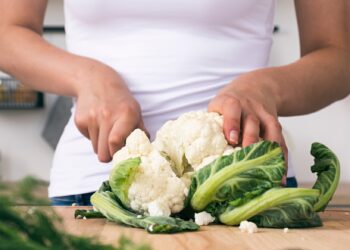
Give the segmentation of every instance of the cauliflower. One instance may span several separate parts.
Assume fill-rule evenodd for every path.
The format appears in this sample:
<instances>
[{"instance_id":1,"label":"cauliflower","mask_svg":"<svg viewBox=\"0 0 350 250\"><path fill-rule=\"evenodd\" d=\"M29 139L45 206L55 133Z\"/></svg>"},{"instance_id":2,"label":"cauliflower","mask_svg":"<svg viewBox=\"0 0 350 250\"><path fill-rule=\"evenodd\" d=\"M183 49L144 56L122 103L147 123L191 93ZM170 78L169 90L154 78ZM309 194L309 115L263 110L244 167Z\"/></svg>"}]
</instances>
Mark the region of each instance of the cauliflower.
<instances>
[{"instance_id":1,"label":"cauliflower","mask_svg":"<svg viewBox=\"0 0 350 250\"><path fill-rule=\"evenodd\" d=\"M129 136L126 141L126 145L114 155L113 160L118 174L118 167L124 167L117 164L134 157L140 157L140 163L136 169L128 177L133 175L133 179L127 188L125 196L124 204L136 211L153 216L159 216L161 215L168 216L172 213L177 213L183 209L184 203L188 188L188 184L184 182L181 178L177 177L173 171L169 162L153 147L145 133L139 129L135 129ZM110 180L112 187L115 179L120 180L120 177L116 178L112 174Z\"/></svg>"},{"instance_id":2,"label":"cauliflower","mask_svg":"<svg viewBox=\"0 0 350 250\"><path fill-rule=\"evenodd\" d=\"M140 168L133 181L129 189L128 196L130 201L130 206L133 210L142 212L146 214L160 216L158 215L170 216L170 214L180 212L183 208L186 195L184 191L186 187L185 183L178 177L174 173L168 161L157 152L154 149L149 156L141 157L141 163Z\"/></svg>"},{"instance_id":3,"label":"cauliflower","mask_svg":"<svg viewBox=\"0 0 350 250\"><path fill-rule=\"evenodd\" d=\"M207 157L204 158L200 164L196 165L193 167L195 171L197 171L202 168L209 164L218 158L223 155L228 155L233 153L241 149L241 147L237 147L233 148L233 147L229 145L225 148L224 152L220 155L211 155Z\"/></svg>"},{"instance_id":4,"label":"cauliflower","mask_svg":"<svg viewBox=\"0 0 350 250\"><path fill-rule=\"evenodd\" d=\"M239 226L240 231L243 232L254 233L258 232L258 228L256 224L252 222L246 221L242 221Z\"/></svg>"},{"instance_id":5,"label":"cauliflower","mask_svg":"<svg viewBox=\"0 0 350 250\"><path fill-rule=\"evenodd\" d=\"M152 146L150 141L145 132L139 129L135 129L127 138L126 141L125 146L114 154L113 159L113 163L118 163L129 158L149 155L152 150Z\"/></svg>"},{"instance_id":6,"label":"cauliflower","mask_svg":"<svg viewBox=\"0 0 350 250\"><path fill-rule=\"evenodd\" d=\"M168 156L173 163L175 172L180 177L188 165L195 169L202 162L204 158L211 156L218 156L222 155L228 144L223 133L223 118L219 114L202 111L196 111L183 114L176 120L167 121L162 128L157 133L156 138L153 144L157 150Z\"/></svg>"},{"instance_id":7,"label":"cauliflower","mask_svg":"<svg viewBox=\"0 0 350 250\"><path fill-rule=\"evenodd\" d=\"M136 129L127 137L125 146L113 155L113 161L115 166L111 173L109 181L112 189L124 205L142 214L154 216L169 216L172 214L180 212L184 207L184 202L188 192L193 172L208 164L217 158L224 154L231 154L235 149L228 145L223 132L223 119L219 114L202 111L185 113L176 120L167 122L158 132L155 140L152 144L149 139L141 129Z\"/></svg>"},{"instance_id":8,"label":"cauliflower","mask_svg":"<svg viewBox=\"0 0 350 250\"><path fill-rule=\"evenodd\" d=\"M203 211L204 212L196 213L195 214L195 223L200 226L203 225L207 225L215 221L215 217L212 217L210 213Z\"/></svg>"}]
</instances>

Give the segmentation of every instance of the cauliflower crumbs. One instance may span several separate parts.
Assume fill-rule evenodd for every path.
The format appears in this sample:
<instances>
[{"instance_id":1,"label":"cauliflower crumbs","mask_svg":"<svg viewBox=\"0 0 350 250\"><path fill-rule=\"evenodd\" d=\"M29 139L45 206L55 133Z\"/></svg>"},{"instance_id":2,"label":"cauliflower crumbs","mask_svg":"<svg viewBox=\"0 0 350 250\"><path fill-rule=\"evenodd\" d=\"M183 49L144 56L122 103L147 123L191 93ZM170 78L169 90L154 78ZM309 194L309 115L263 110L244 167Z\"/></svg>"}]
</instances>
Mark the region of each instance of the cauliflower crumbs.
<instances>
[{"instance_id":1,"label":"cauliflower crumbs","mask_svg":"<svg viewBox=\"0 0 350 250\"><path fill-rule=\"evenodd\" d=\"M195 214L195 222L196 224L201 226L203 225L207 225L215 221L215 217L211 216L211 214L207 212L203 211L204 212L196 213Z\"/></svg>"},{"instance_id":2,"label":"cauliflower crumbs","mask_svg":"<svg viewBox=\"0 0 350 250\"><path fill-rule=\"evenodd\" d=\"M250 234L258 232L258 228L256 224L252 222L246 221L242 221L239 226L240 231L242 232L246 232Z\"/></svg>"}]
</instances>

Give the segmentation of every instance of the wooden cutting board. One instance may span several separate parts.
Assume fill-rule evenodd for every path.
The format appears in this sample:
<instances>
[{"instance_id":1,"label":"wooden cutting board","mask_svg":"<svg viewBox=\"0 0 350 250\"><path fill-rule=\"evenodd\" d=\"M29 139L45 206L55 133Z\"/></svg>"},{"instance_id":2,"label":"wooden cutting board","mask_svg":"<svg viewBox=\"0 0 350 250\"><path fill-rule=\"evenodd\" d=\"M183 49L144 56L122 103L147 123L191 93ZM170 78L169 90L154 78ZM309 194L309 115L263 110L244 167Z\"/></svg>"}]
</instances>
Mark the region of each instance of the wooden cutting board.
<instances>
[{"instance_id":1,"label":"wooden cutting board","mask_svg":"<svg viewBox=\"0 0 350 250\"><path fill-rule=\"evenodd\" d=\"M288 233L284 233L282 229L265 229L261 228L258 233L253 234L243 233L236 227L222 226L217 225L201 227L200 231L167 235L153 235L146 232L142 229L129 228L112 222L108 222L104 219L74 219L74 210L78 208L83 209L82 207L55 207L56 212L63 218L63 225L66 231L78 235L95 237L102 242L117 245L119 237L123 234L137 242L150 244L153 250L162 249L170 250L189 249L193 250L198 249L244 249L286 249L294 250L301 249L318 249L316 250L329 249L335 250L342 249L350 249L350 211L343 211L329 210L320 214L324 223L324 227L308 229L290 229Z\"/></svg>"}]
</instances>

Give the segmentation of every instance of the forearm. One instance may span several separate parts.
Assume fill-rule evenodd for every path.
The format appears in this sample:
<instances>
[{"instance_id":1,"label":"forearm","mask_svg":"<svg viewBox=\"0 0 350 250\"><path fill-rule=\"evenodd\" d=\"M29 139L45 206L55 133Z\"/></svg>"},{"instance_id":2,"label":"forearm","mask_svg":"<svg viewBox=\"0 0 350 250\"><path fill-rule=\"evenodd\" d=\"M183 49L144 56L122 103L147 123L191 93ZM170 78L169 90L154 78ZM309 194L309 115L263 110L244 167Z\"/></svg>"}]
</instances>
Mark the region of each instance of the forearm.
<instances>
[{"instance_id":1,"label":"forearm","mask_svg":"<svg viewBox=\"0 0 350 250\"><path fill-rule=\"evenodd\" d=\"M279 116L286 116L306 114L320 109L339 99L346 97L350 92L349 61L349 52L344 48L327 47L322 49L317 50L306 55L294 63L280 67L271 67L251 72L241 77L248 81L252 80L252 86L258 88L262 85L265 88L269 88L270 92L275 100L277 108L277 112Z\"/></svg>"},{"instance_id":2,"label":"forearm","mask_svg":"<svg viewBox=\"0 0 350 250\"><path fill-rule=\"evenodd\" d=\"M48 43L37 33L27 28L14 25L2 29L2 34L7 34L0 37L0 69L14 76L29 86L42 91L56 93L62 95L73 96L77 96L77 92L85 80L83 75L88 73L92 77L95 70L104 70L108 71L108 67L94 60L79 56L74 55L53 46Z\"/></svg>"}]
</instances>

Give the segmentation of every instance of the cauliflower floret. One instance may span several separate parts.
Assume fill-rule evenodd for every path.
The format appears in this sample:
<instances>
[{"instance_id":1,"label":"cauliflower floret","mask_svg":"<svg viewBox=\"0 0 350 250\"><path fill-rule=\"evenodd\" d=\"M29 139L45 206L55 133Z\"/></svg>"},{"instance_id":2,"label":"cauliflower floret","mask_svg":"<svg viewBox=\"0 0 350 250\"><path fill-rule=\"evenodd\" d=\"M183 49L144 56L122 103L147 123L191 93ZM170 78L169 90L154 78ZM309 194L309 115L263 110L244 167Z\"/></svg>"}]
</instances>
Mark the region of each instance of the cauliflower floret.
<instances>
[{"instance_id":1,"label":"cauliflower floret","mask_svg":"<svg viewBox=\"0 0 350 250\"><path fill-rule=\"evenodd\" d=\"M192 172L188 172L184 173L181 177L182 182L185 184L186 188L185 190L184 188L184 193L187 197L189 189L187 188L189 187L191 183L192 177L193 176L195 172L193 170Z\"/></svg>"},{"instance_id":2,"label":"cauliflower floret","mask_svg":"<svg viewBox=\"0 0 350 250\"><path fill-rule=\"evenodd\" d=\"M221 156L219 155L210 155L212 156L205 157L200 164L194 165L193 167L195 171L197 171L202 168L209 164L215 160L219 157Z\"/></svg>"},{"instance_id":3,"label":"cauliflower floret","mask_svg":"<svg viewBox=\"0 0 350 250\"><path fill-rule=\"evenodd\" d=\"M171 214L171 212L168 206L166 206L158 201L156 200L157 201L150 202L148 205L148 212L150 216L170 216Z\"/></svg>"},{"instance_id":4,"label":"cauliflower floret","mask_svg":"<svg viewBox=\"0 0 350 250\"><path fill-rule=\"evenodd\" d=\"M201 163L203 159L209 156L222 154L228 144L223 133L223 117L216 113L211 113L204 111L196 111L194 112L189 112L182 115L176 120L166 122L162 128L157 133L154 145L158 150L166 153L174 163L178 175L182 175L186 159L191 166L195 166Z\"/></svg>"},{"instance_id":5,"label":"cauliflower floret","mask_svg":"<svg viewBox=\"0 0 350 250\"><path fill-rule=\"evenodd\" d=\"M203 211L204 212L196 213L195 214L195 223L200 226L205 225L207 225L213 222L214 220L215 222L215 217L212 217L210 213Z\"/></svg>"},{"instance_id":6,"label":"cauliflower floret","mask_svg":"<svg viewBox=\"0 0 350 250\"><path fill-rule=\"evenodd\" d=\"M247 221L244 221L240 222L239 228L241 232L254 233L258 232L258 228L256 224L252 222Z\"/></svg>"},{"instance_id":7,"label":"cauliflower floret","mask_svg":"<svg viewBox=\"0 0 350 250\"><path fill-rule=\"evenodd\" d=\"M175 175L168 161L156 150L152 150L149 155L141 157L141 164L133 182L132 183L128 191L128 198L130 201L130 206L133 210L151 215L161 215L168 216L172 213L176 213L182 210L184 206L184 202L186 195L183 191L188 188L183 181Z\"/></svg>"},{"instance_id":8,"label":"cauliflower floret","mask_svg":"<svg viewBox=\"0 0 350 250\"><path fill-rule=\"evenodd\" d=\"M113 163L115 164L125 160L129 158L148 155L151 151L152 150L152 146L150 141L145 132L139 129L136 129L127 137L125 146L114 154L113 159Z\"/></svg>"},{"instance_id":9,"label":"cauliflower floret","mask_svg":"<svg viewBox=\"0 0 350 250\"><path fill-rule=\"evenodd\" d=\"M202 168L209 164L215 160L222 155L211 155L212 156L205 157L200 164L194 165L192 166L195 171L197 171ZM241 149L241 147L237 147L233 148L232 146L228 145L227 145L223 153L221 154L224 155L229 155Z\"/></svg>"}]
</instances>

